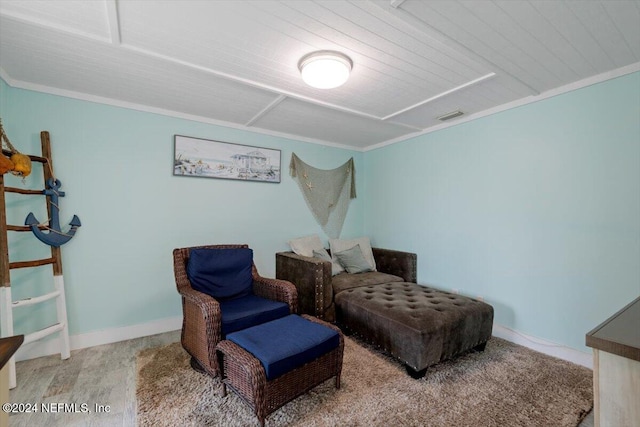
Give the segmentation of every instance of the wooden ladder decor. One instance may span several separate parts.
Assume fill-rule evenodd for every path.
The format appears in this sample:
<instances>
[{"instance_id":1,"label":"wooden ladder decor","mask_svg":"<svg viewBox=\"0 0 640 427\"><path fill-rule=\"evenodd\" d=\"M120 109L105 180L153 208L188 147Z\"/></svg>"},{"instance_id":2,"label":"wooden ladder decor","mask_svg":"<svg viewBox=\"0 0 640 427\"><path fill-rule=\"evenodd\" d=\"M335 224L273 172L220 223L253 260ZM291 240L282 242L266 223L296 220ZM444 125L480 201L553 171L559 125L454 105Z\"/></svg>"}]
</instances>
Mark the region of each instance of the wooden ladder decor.
<instances>
[{"instance_id":1,"label":"wooden ladder decor","mask_svg":"<svg viewBox=\"0 0 640 427\"><path fill-rule=\"evenodd\" d=\"M52 206L50 193L42 190L31 190L4 186L4 176L0 174L0 309L1 337L8 337L14 335L13 328L13 310L17 308L40 303L56 298L57 322L47 328L25 335L24 344L33 342L55 333L59 333L59 339L61 358L67 360L70 356L70 347L61 254L60 246L51 246L51 257L37 260L9 262L8 232L33 232L34 226L39 230L45 230L50 228L43 225L7 225L5 193L15 193L25 195L45 195L47 200L47 207L49 218L53 217L53 209L57 210L57 206ZM46 294L12 302L11 289L10 270L15 269L41 266L52 264L54 284L54 291ZM42 131L41 138L42 156L28 155L32 162L43 164L45 190L48 182L55 182L53 172L50 137L48 131ZM13 389L16 385L15 360L13 356L9 362L9 387ZM3 150L4 155L10 153Z\"/></svg>"}]
</instances>

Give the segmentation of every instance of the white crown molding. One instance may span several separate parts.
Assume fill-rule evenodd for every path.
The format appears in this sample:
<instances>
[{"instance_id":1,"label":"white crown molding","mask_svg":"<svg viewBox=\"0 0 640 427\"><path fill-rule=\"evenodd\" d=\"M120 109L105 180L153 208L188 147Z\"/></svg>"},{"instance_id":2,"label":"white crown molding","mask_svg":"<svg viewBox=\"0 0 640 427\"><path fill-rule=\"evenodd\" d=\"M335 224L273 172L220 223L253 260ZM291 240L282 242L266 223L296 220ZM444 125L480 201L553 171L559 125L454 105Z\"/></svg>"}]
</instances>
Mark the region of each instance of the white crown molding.
<instances>
[{"instance_id":1,"label":"white crown molding","mask_svg":"<svg viewBox=\"0 0 640 427\"><path fill-rule=\"evenodd\" d=\"M367 152L405 141L424 135L514 108L536 102L595 84L636 72L640 71L640 61L626 66L553 89L538 95L531 96L508 103L445 123L375 144L364 148L309 138L281 132L212 119L205 117L194 115L103 97L20 81L12 78L0 66L0 77L11 87L41 92L76 99L173 117L267 135L358 152Z\"/></svg>"},{"instance_id":2,"label":"white crown molding","mask_svg":"<svg viewBox=\"0 0 640 427\"><path fill-rule=\"evenodd\" d=\"M2 78L7 85L13 87L13 86L15 83L15 81L6 73L2 67L0 67L0 78Z\"/></svg>"},{"instance_id":3,"label":"white crown molding","mask_svg":"<svg viewBox=\"0 0 640 427\"><path fill-rule=\"evenodd\" d=\"M640 61L632 64L613 70L583 79L542 93L538 95L534 95L494 107L490 109L459 118L453 121L430 127L422 131L406 135L366 147L362 151L367 152L405 141L420 136L444 129L511 109L536 102L609 80L629 74L640 71Z\"/></svg>"},{"instance_id":4,"label":"white crown molding","mask_svg":"<svg viewBox=\"0 0 640 427\"><path fill-rule=\"evenodd\" d=\"M182 329L182 316L162 319L146 323L96 331L70 336L71 350L75 350L163 333ZM568 361L592 369L593 363L592 355L559 344L533 337L524 334L494 323L493 328L493 336L518 344L542 353ZM16 361L27 360L45 356L59 354L59 346L57 338L43 341L38 341L22 346L16 354Z\"/></svg>"},{"instance_id":5,"label":"white crown molding","mask_svg":"<svg viewBox=\"0 0 640 427\"><path fill-rule=\"evenodd\" d=\"M366 118L401 126L414 132L363 148L335 142L303 137L286 133L250 126L257 118L268 113L275 106L270 104L246 125L222 121L194 115L137 104L20 81L12 79L0 68L0 75L10 86L111 105L207 123L310 143L361 152L366 152L404 141L419 136L534 102L640 70L640 62L584 79L540 94L534 89L493 64L486 61L463 46L454 42L454 48L467 53L475 60L495 70L499 70L499 74L511 77L527 88L533 95L445 123L422 129L397 121L387 120L404 112L496 75L491 73L406 108L382 117L328 102L273 86L233 75L168 56L146 49L123 43L121 39L117 0L105 0L106 15L110 34L106 37L75 29L18 13L2 11L2 16L41 27L74 35L134 52L196 69L229 80L238 82L282 96ZM443 35L420 20L412 19L413 26L424 34L446 45L447 41ZM390 0L389 6L377 5L390 14L407 14L400 6L403 0Z\"/></svg>"},{"instance_id":6,"label":"white crown molding","mask_svg":"<svg viewBox=\"0 0 640 427\"><path fill-rule=\"evenodd\" d=\"M167 116L204 123L281 138L285 138L297 142L303 142L315 144L352 151L363 152L362 148L326 141L313 139L287 133L274 131L266 129L213 119L206 117L195 115L138 104L125 101L57 88L21 81L11 78L0 66L0 76L10 87L15 88L40 92L90 102Z\"/></svg>"}]
</instances>

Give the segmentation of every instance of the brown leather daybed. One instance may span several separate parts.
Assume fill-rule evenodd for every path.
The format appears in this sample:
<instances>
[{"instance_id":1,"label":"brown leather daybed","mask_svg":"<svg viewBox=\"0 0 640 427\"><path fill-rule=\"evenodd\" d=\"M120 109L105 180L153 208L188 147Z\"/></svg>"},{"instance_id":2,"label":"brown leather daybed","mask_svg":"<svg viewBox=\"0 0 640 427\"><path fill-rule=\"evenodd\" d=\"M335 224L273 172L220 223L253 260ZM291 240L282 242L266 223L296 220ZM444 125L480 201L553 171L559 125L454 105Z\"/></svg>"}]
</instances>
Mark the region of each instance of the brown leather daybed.
<instances>
[{"instance_id":1,"label":"brown leather daybed","mask_svg":"<svg viewBox=\"0 0 640 427\"><path fill-rule=\"evenodd\" d=\"M411 253L373 248L377 271L357 274L344 273L331 277L331 262L287 252L276 253L276 277L292 282L297 287L299 298L299 312L311 314L329 321L335 321L348 332L353 332L367 341L380 347L405 364L410 375L417 378L424 375L427 367L472 349L482 350L491 336L493 319L493 307L483 302L467 297L416 284L416 255Z\"/></svg>"}]
</instances>

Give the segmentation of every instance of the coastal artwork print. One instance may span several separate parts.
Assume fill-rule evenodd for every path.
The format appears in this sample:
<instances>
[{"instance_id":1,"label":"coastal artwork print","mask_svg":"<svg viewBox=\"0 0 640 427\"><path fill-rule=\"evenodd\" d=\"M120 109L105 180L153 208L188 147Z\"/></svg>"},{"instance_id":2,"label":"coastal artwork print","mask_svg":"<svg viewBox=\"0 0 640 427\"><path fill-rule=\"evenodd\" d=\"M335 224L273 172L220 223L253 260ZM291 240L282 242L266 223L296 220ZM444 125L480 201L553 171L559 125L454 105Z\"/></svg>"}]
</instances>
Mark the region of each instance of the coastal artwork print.
<instances>
[{"instance_id":1,"label":"coastal artwork print","mask_svg":"<svg viewBox=\"0 0 640 427\"><path fill-rule=\"evenodd\" d=\"M175 135L174 144L174 175L200 177L280 183L281 178L281 150L263 148L226 142Z\"/></svg>"}]
</instances>

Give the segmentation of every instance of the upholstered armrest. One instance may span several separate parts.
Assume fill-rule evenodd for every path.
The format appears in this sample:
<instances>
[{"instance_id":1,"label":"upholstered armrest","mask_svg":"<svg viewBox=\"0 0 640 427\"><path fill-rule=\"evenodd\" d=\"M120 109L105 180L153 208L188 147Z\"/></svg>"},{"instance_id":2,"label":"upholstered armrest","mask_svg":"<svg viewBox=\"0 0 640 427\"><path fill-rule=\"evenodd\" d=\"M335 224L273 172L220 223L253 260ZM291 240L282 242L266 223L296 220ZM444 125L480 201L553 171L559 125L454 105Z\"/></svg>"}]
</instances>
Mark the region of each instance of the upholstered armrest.
<instances>
[{"instance_id":1,"label":"upholstered armrest","mask_svg":"<svg viewBox=\"0 0 640 427\"><path fill-rule=\"evenodd\" d=\"M417 283L417 255L413 253L377 248L372 248L373 253L376 263L376 269L381 272L401 277L407 282Z\"/></svg>"},{"instance_id":2,"label":"upholstered armrest","mask_svg":"<svg viewBox=\"0 0 640 427\"><path fill-rule=\"evenodd\" d=\"M286 280L294 284L298 292L298 312L311 314L320 318L324 318L325 313L331 306L333 302L333 290L331 284L331 263L320 259L301 256L291 252L281 252L276 254L276 278Z\"/></svg>"},{"instance_id":3,"label":"upholstered armrest","mask_svg":"<svg viewBox=\"0 0 640 427\"><path fill-rule=\"evenodd\" d=\"M298 299L298 295L296 287L290 281L267 278L257 275L253 275L253 293L258 296L268 299L287 303L289 306L291 315L297 313Z\"/></svg>"},{"instance_id":4,"label":"upholstered armrest","mask_svg":"<svg viewBox=\"0 0 640 427\"><path fill-rule=\"evenodd\" d=\"M181 337L181 342L186 351L199 362L205 370L209 371L215 352L215 344L221 340L221 312L219 302L212 297L206 294L195 290L191 288L182 288L178 290L182 297L183 311L183 325Z\"/></svg>"}]
</instances>

